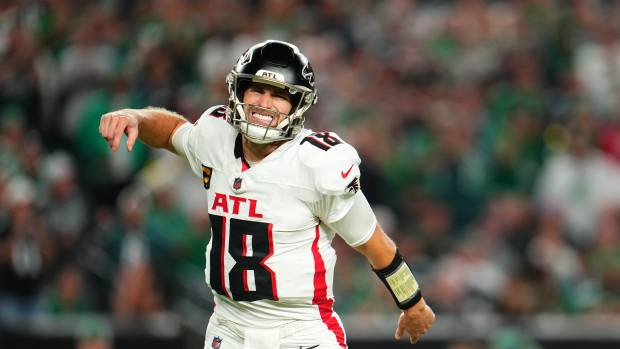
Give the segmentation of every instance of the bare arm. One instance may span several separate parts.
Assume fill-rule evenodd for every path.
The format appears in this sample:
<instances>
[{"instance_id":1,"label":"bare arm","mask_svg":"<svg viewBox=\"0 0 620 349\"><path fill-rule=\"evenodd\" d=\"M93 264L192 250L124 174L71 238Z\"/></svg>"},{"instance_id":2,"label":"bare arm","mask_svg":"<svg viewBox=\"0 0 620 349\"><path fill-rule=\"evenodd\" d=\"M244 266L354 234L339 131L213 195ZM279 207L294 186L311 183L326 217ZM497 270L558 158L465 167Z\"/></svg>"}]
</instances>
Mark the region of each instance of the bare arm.
<instances>
[{"instance_id":1,"label":"bare arm","mask_svg":"<svg viewBox=\"0 0 620 349\"><path fill-rule=\"evenodd\" d=\"M176 129L188 121L180 115L162 108L154 108L150 107L145 109L123 109L107 113L103 115L100 121L99 132L108 142L113 151L118 150L123 133L127 133L127 149L131 151L137 138L152 148L163 148L175 153L172 143L172 135Z\"/></svg>"},{"instance_id":2,"label":"bare arm","mask_svg":"<svg viewBox=\"0 0 620 349\"><path fill-rule=\"evenodd\" d=\"M435 319L435 315L429 306L425 302L423 297L419 302L402 312L399 319L395 335L395 339L399 340L406 330L410 334L410 343L415 343L432 325ZM395 256L397 249L395 244L382 229L378 223L371 237L367 242L354 248L366 257L371 265L375 269L382 269L387 267L391 263Z\"/></svg>"},{"instance_id":3,"label":"bare arm","mask_svg":"<svg viewBox=\"0 0 620 349\"><path fill-rule=\"evenodd\" d=\"M380 269L384 268L390 264L396 252L396 245L385 233L382 229L378 223L371 237L367 242L359 246L355 247L356 250L364 255L374 269Z\"/></svg>"}]
</instances>

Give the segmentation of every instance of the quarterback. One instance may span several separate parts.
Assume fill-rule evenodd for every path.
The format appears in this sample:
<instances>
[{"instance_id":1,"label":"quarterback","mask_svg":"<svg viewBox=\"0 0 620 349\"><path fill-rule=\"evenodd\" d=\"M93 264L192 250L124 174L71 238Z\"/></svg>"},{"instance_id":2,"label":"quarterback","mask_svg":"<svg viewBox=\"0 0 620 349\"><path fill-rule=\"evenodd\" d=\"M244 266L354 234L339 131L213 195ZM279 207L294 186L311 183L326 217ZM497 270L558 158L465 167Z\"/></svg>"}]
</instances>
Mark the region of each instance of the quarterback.
<instances>
[{"instance_id":1,"label":"quarterback","mask_svg":"<svg viewBox=\"0 0 620 349\"><path fill-rule=\"evenodd\" d=\"M355 149L333 132L314 132L303 127L305 112L317 101L314 73L307 59L296 46L282 41L269 40L250 47L239 59L227 78L229 97L228 104L211 107L193 124L174 112L158 108L124 109L107 113L101 118L100 132L114 151L119 148L123 133L127 134L127 147L130 151L138 138L153 148L163 148L186 158L194 173L203 179L211 224L211 238L206 248L206 281L213 293L216 305L206 331L205 348L238 349L291 349L306 348L329 349L347 348L346 334L332 306L334 301L332 288L336 258L331 242L336 235L367 258L372 269L389 290L401 312L395 335L397 340L406 333L413 344L430 328L435 318L433 311L425 302L413 273L393 242L382 230L360 187L360 159Z\"/></svg>"}]
</instances>

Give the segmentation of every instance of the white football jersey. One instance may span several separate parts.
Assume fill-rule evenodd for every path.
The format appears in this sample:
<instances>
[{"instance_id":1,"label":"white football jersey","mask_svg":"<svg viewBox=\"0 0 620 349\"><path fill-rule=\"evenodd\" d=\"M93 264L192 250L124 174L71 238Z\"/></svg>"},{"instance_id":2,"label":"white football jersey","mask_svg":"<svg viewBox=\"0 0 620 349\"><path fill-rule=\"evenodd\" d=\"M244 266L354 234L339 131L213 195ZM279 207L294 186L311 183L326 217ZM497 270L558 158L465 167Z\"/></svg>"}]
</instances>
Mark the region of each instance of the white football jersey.
<instances>
[{"instance_id":1,"label":"white football jersey","mask_svg":"<svg viewBox=\"0 0 620 349\"><path fill-rule=\"evenodd\" d=\"M224 106L216 106L206 111L194 125L184 125L179 130L181 147L195 173L203 178L212 228L211 239L206 249L206 280L214 294L216 306L214 310L220 317L256 328L279 326L294 320L311 320L322 319L339 338L343 336L343 330L332 309L333 301L332 285L336 256L331 244L334 233L324 224L340 220L349 210L359 189L360 159L355 149L330 132L315 132L304 129L293 139L283 144L253 167L243 159L240 133L225 120ZM375 227L369 227L369 231L355 236L342 236L350 246L360 245L369 239Z\"/></svg>"}]
</instances>

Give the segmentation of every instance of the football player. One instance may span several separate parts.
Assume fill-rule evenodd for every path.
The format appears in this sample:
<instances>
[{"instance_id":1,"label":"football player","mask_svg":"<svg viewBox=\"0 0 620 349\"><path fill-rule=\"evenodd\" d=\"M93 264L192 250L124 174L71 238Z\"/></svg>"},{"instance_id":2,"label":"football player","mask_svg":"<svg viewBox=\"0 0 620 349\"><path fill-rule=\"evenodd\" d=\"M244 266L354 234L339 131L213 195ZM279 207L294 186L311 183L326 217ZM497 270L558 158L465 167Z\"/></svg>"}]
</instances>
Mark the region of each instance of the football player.
<instances>
[{"instance_id":1,"label":"football player","mask_svg":"<svg viewBox=\"0 0 620 349\"><path fill-rule=\"evenodd\" d=\"M213 347L237 349L316 348L347 348L346 336L340 320L332 307L334 300L332 289L336 256L330 242L337 234L348 244L366 257L373 270L389 290L401 312L395 335L397 341L406 332L413 344L431 327L436 316L424 300L414 275L392 240L384 233L360 188L360 159L355 149L333 132L314 132L303 127L305 113L317 100L313 69L306 58L295 45L281 41L269 40L250 47L238 60L226 80L229 93L228 104L211 107L193 125L174 112L157 108L117 110L103 115L99 130L114 151L119 148L123 133L128 134L126 146L130 151L138 138L153 148L164 148L186 158L193 171L202 178L207 200L212 232L206 251L206 281L213 293L216 305L206 331L205 348Z\"/></svg>"}]
</instances>

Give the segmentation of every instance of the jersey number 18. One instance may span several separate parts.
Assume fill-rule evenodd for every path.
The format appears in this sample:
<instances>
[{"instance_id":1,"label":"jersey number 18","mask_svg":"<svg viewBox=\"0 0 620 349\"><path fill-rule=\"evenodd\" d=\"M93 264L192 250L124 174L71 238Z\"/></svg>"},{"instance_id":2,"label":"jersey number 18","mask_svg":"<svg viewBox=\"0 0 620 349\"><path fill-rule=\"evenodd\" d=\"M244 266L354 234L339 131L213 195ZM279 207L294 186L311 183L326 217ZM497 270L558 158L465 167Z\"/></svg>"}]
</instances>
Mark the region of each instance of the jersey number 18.
<instances>
[{"instance_id":1,"label":"jersey number 18","mask_svg":"<svg viewBox=\"0 0 620 349\"><path fill-rule=\"evenodd\" d=\"M209 214L212 228L212 236L210 256L210 285L218 293L238 301L253 301L263 299L278 300L275 273L264 263L273 253L272 224L261 222L249 221L233 218L229 219L229 229L227 229L227 218L219 215ZM225 271L226 241L227 237L229 239L228 246L228 253L236 262L228 274L230 295L225 286ZM251 284L252 275L254 280Z\"/></svg>"}]
</instances>

